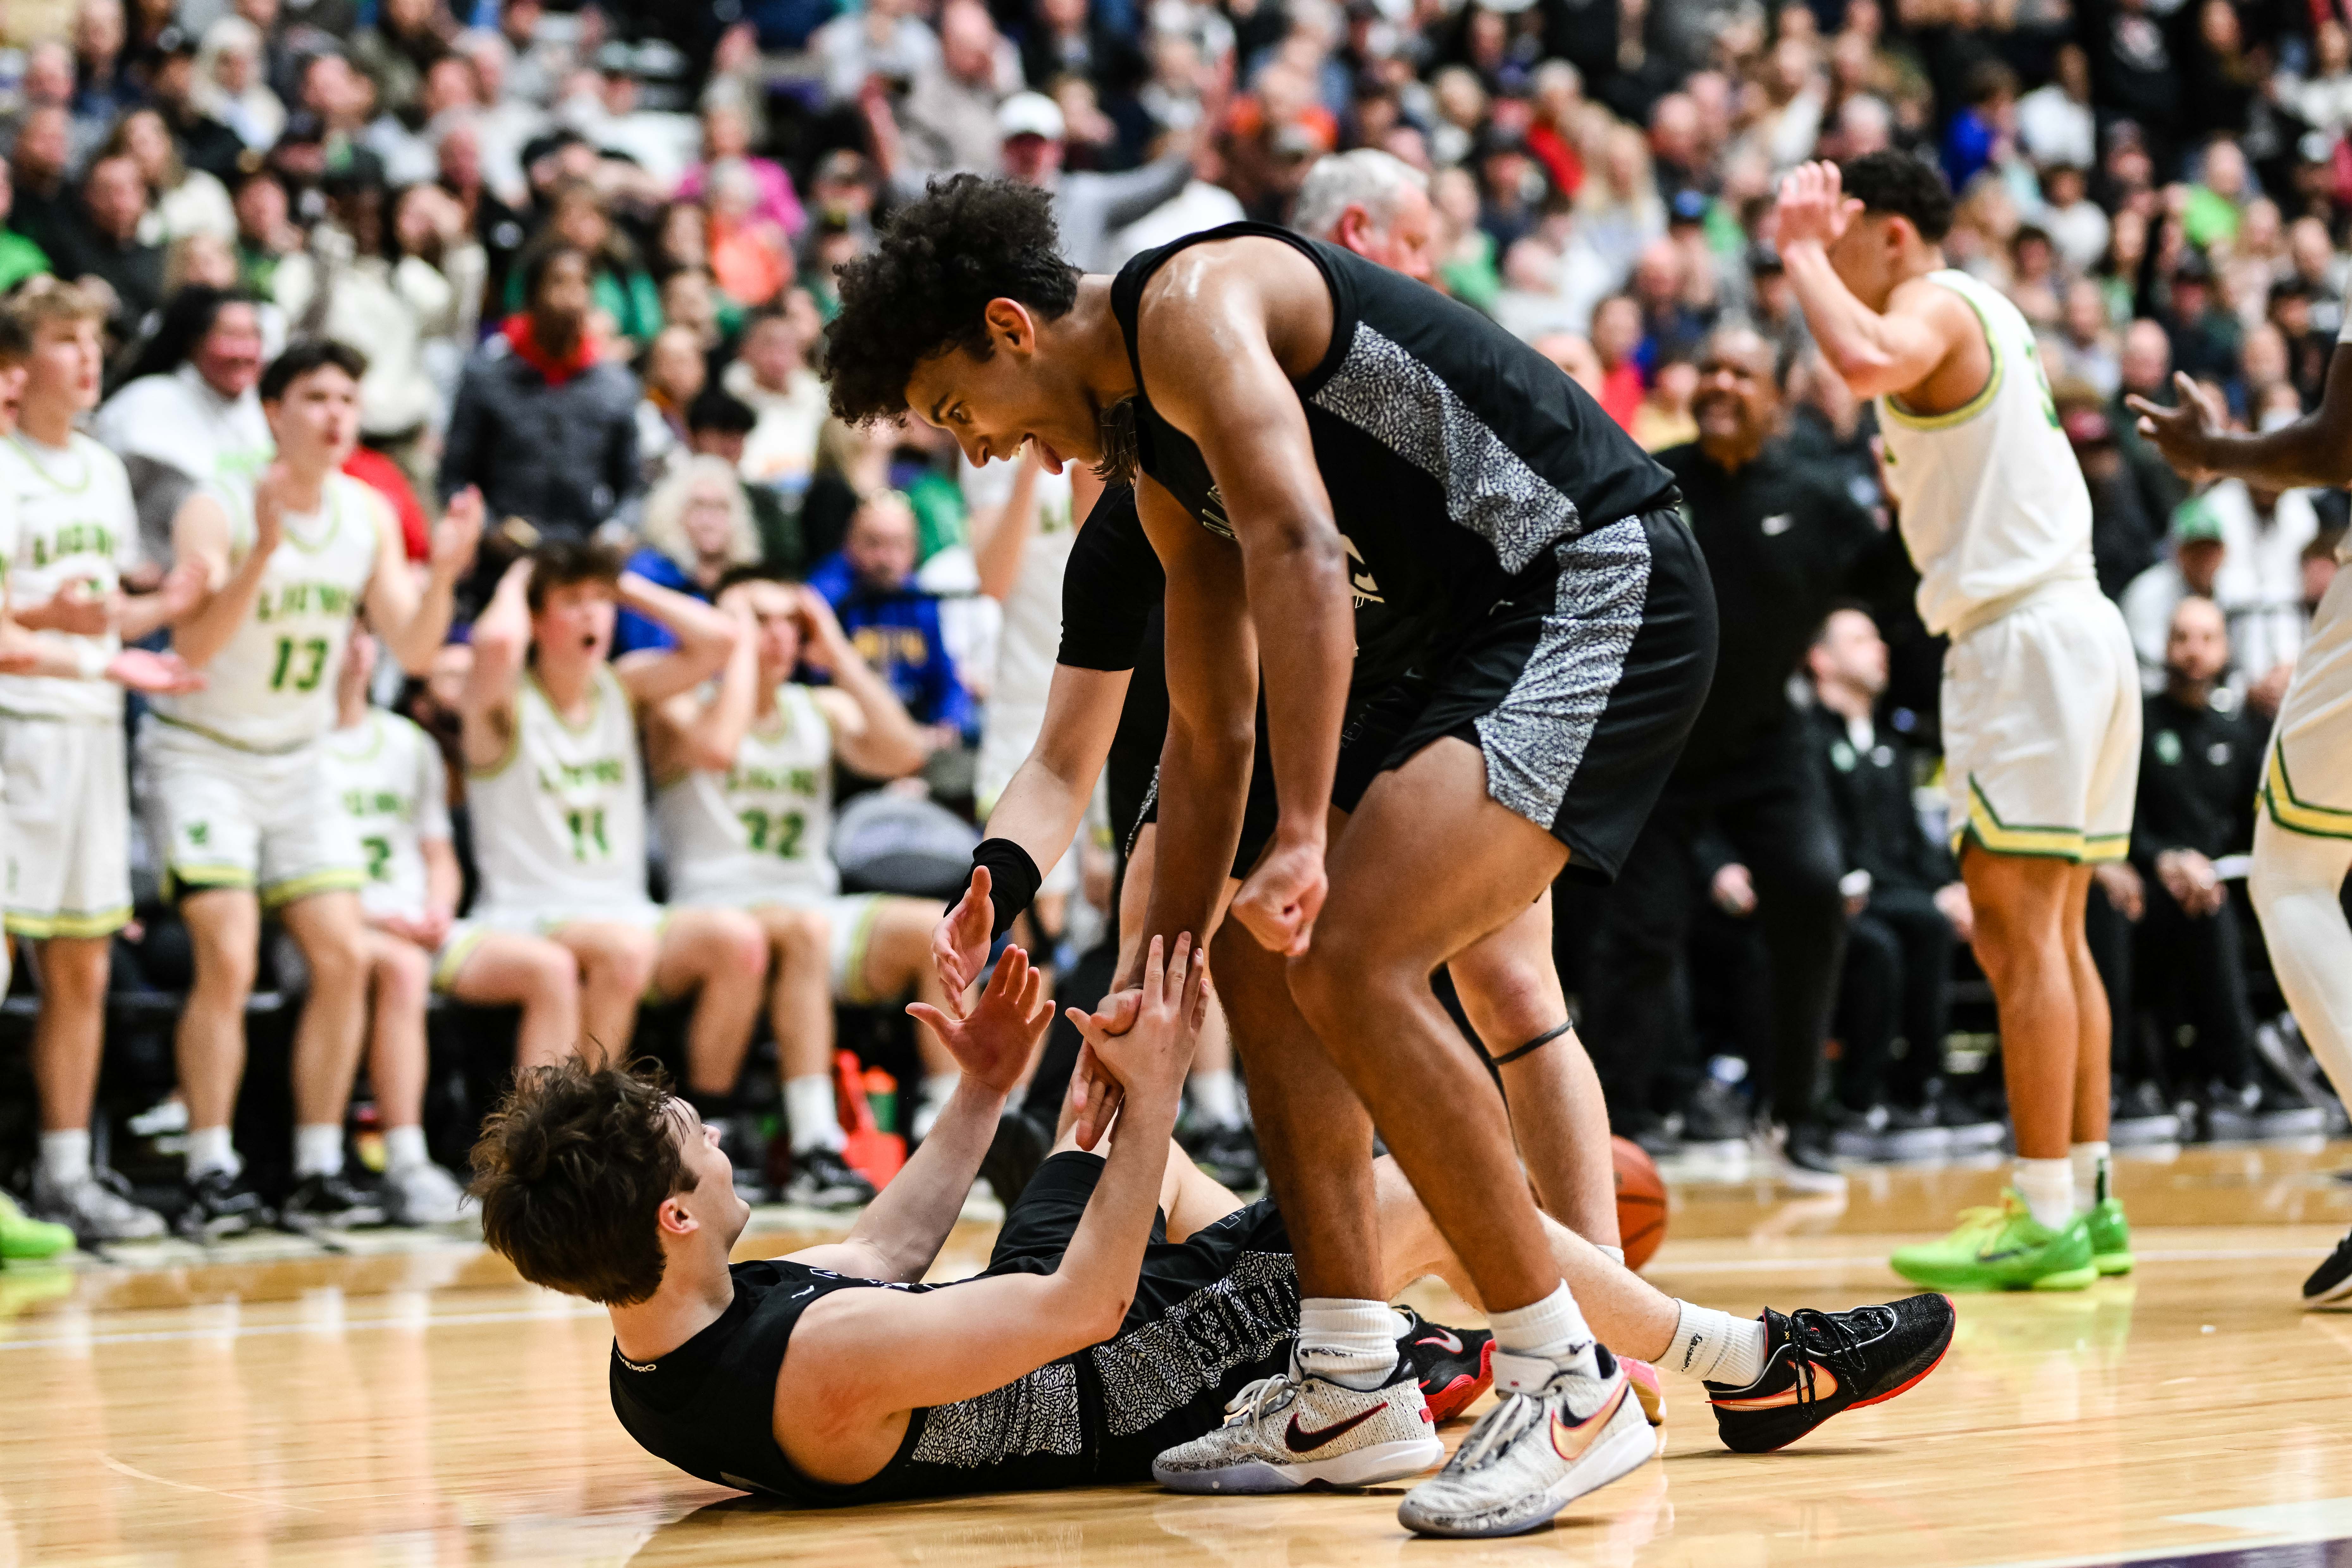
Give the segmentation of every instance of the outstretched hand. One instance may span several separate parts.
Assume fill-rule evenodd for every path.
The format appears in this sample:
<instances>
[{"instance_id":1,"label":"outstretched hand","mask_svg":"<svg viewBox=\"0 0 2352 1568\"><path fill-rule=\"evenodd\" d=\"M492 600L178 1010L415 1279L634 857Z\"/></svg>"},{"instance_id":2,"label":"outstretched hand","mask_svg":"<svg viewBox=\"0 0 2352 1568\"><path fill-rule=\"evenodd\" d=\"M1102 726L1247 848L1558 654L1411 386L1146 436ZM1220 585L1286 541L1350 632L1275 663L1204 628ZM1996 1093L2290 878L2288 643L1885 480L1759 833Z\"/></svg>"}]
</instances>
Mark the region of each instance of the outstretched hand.
<instances>
[{"instance_id":1,"label":"outstretched hand","mask_svg":"<svg viewBox=\"0 0 2352 1568\"><path fill-rule=\"evenodd\" d=\"M1192 952L1191 933L1181 933L1171 952L1162 938L1152 938L1140 988L1106 999L1118 1030L1104 1027L1106 1014L1068 1009L1067 1016L1086 1040L1082 1054L1084 1103L1078 1105L1080 1147L1093 1147L1129 1095L1153 1092L1178 1093L1191 1062L1195 1037L1210 996L1207 955Z\"/></svg>"},{"instance_id":2,"label":"outstretched hand","mask_svg":"<svg viewBox=\"0 0 2352 1568\"><path fill-rule=\"evenodd\" d=\"M2210 436L2228 427L2228 417L2218 390L2206 388L2185 374L2175 373L2174 382L2180 402L2168 410L2135 393L2125 401L2139 416L2136 424L2139 434L2153 443L2169 464L2191 483L2201 483L2214 476L2205 458Z\"/></svg>"},{"instance_id":3,"label":"outstretched hand","mask_svg":"<svg viewBox=\"0 0 2352 1568\"><path fill-rule=\"evenodd\" d=\"M1843 195L1838 165L1824 160L1801 164L1783 178L1769 224L1769 237L1776 248L1785 252L1792 245L1809 241L1826 247L1835 243L1864 206L1860 200Z\"/></svg>"},{"instance_id":4,"label":"outstretched hand","mask_svg":"<svg viewBox=\"0 0 2352 1568\"><path fill-rule=\"evenodd\" d=\"M906 1011L939 1037L967 1076L999 1094L1009 1093L1025 1071L1032 1049L1051 1017L1052 1003L1045 989L1044 977L1019 947L1007 948L991 981L969 1016L959 1020L925 1003L909 1004Z\"/></svg>"},{"instance_id":5,"label":"outstretched hand","mask_svg":"<svg viewBox=\"0 0 2352 1568\"><path fill-rule=\"evenodd\" d=\"M964 896L936 923L931 941L932 957L951 1008L961 1008L962 996L984 964L993 933L993 909L991 898L992 877L986 867L975 867Z\"/></svg>"},{"instance_id":6,"label":"outstretched hand","mask_svg":"<svg viewBox=\"0 0 2352 1568\"><path fill-rule=\"evenodd\" d=\"M207 681L205 673L188 665L179 655L128 647L118 652L106 666L105 678L129 689L152 695L182 695L204 689Z\"/></svg>"}]
</instances>

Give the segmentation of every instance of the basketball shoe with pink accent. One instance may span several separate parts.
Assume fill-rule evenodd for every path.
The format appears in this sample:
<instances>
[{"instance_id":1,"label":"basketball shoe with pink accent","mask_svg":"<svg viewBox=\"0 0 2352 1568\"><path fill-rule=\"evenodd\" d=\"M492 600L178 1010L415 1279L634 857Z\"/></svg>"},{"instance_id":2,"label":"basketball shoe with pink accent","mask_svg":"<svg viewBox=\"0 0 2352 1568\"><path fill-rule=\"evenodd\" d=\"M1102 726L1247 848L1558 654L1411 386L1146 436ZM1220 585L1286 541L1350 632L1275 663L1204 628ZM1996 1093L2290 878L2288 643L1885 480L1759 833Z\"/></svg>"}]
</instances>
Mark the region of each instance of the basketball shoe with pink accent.
<instances>
[{"instance_id":1,"label":"basketball shoe with pink accent","mask_svg":"<svg viewBox=\"0 0 2352 1568\"><path fill-rule=\"evenodd\" d=\"M1497 1350L1492 1359L1499 1401L1479 1422L1438 1476L1412 1489L1399 1505L1399 1521L1419 1534L1446 1537L1489 1537L1519 1534L1548 1521L1568 1503L1625 1475L1649 1459L1655 1450L1651 1427L1628 1377L1604 1347L1593 1347L1597 1371L1590 1374Z\"/></svg>"},{"instance_id":2,"label":"basketball shoe with pink accent","mask_svg":"<svg viewBox=\"0 0 2352 1568\"><path fill-rule=\"evenodd\" d=\"M1389 1383L1362 1392L1297 1370L1248 1384L1230 1403L1224 1426L1162 1453L1153 1462L1153 1478L1162 1486L1182 1492L1264 1493L1296 1490L1312 1485L1347 1489L1370 1486L1420 1473L1444 1457L1411 1358L1401 1357Z\"/></svg>"}]
</instances>

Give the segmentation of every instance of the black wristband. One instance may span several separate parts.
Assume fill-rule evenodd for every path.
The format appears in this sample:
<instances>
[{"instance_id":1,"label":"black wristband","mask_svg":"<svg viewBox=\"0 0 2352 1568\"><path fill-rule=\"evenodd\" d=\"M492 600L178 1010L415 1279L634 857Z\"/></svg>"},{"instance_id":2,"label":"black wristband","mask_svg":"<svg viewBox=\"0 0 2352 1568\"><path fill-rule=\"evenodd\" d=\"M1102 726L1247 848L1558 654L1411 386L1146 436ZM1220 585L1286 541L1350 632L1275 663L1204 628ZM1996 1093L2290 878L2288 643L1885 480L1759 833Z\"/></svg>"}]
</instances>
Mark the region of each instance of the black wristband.
<instances>
[{"instance_id":1,"label":"black wristband","mask_svg":"<svg viewBox=\"0 0 2352 1568\"><path fill-rule=\"evenodd\" d=\"M1032 905L1044 878L1029 853L1018 843L1008 838L993 837L982 840L972 852L972 868L986 868L991 875L991 901L993 911L992 940L1003 937L1018 916Z\"/></svg>"}]
</instances>

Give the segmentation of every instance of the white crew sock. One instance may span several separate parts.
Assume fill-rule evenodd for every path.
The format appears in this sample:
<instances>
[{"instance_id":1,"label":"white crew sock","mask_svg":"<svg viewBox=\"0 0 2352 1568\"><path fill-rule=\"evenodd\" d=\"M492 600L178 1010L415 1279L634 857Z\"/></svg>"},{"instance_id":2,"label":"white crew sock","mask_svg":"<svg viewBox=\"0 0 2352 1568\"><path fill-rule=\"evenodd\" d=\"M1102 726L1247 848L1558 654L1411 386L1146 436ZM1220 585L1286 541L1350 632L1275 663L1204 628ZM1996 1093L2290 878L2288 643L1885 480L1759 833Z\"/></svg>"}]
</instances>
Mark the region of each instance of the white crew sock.
<instances>
[{"instance_id":1,"label":"white crew sock","mask_svg":"<svg viewBox=\"0 0 2352 1568\"><path fill-rule=\"evenodd\" d=\"M383 1134L387 1171L396 1172L416 1168L429 1163L429 1157L422 1126L410 1125L388 1128Z\"/></svg>"},{"instance_id":2,"label":"white crew sock","mask_svg":"<svg viewBox=\"0 0 2352 1568\"><path fill-rule=\"evenodd\" d=\"M185 1163L186 1175L191 1180L209 1172L221 1171L234 1176L241 1173L242 1163L233 1145L229 1127L190 1128L186 1133Z\"/></svg>"},{"instance_id":3,"label":"white crew sock","mask_svg":"<svg viewBox=\"0 0 2352 1568\"><path fill-rule=\"evenodd\" d=\"M1537 1393L1553 1372L1565 1369L1591 1375L1598 1370L1593 1352L1594 1338L1564 1280L1549 1295L1523 1308L1488 1314L1497 1352L1494 1367L1496 1389L1507 1392Z\"/></svg>"},{"instance_id":4,"label":"white crew sock","mask_svg":"<svg viewBox=\"0 0 2352 1568\"><path fill-rule=\"evenodd\" d=\"M298 1180L314 1175L328 1176L340 1174L343 1167L343 1130L340 1124L299 1124L294 1131L295 1175Z\"/></svg>"},{"instance_id":5,"label":"white crew sock","mask_svg":"<svg viewBox=\"0 0 2352 1568\"><path fill-rule=\"evenodd\" d=\"M2264 814L2257 820L2249 886L2278 980L2307 1045L2339 1096L2352 1104L2352 931L2341 902L2341 890L2352 864L2352 842L2313 837L2281 829Z\"/></svg>"},{"instance_id":6,"label":"white crew sock","mask_svg":"<svg viewBox=\"0 0 2352 1568\"><path fill-rule=\"evenodd\" d=\"M845 1145L845 1132L839 1123L835 1086L829 1074L818 1073L786 1078L782 1085L785 1117L793 1153L800 1154L820 1148L838 1151Z\"/></svg>"},{"instance_id":7,"label":"white crew sock","mask_svg":"<svg viewBox=\"0 0 2352 1568\"><path fill-rule=\"evenodd\" d=\"M89 1132L85 1129L43 1131L39 1139L41 1173L48 1184L60 1188L76 1184L89 1177L91 1171Z\"/></svg>"},{"instance_id":8,"label":"white crew sock","mask_svg":"<svg viewBox=\"0 0 2352 1568\"><path fill-rule=\"evenodd\" d=\"M1761 1375L1769 1347L1769 1336L1762 1320L1736 1318L1727 1313L1677 1300L1679 1317L1675 1339L1662 1363L1694 1377L1736 1388L1748 1387Z\"/></svg>"},{"instance_id":9,"label":"white crew sock","mask_svg":"<svg viewBox=\"0 0 2352 1568\"><path fill-rule=\"evenodd\" d=\"M1369 1391L1385 1384L1396 1366L1396 1315L1385 1301L1339 1298L1306 1298L1301 1300L1297 1361L1300 1371L1355 1390Z\"/></svg>"},{"instance_id":10,"label":"white crew sock","mask_svg":"<svg viewBox=\"0 0 2352 1568\"><path fill-rule=\"evenodd\" d=\"M1626 1254L1622 1247L1601 1246L1595 1243L1595 1250L1601 1253L1621 1267L1624 1265Z\"/></svg>"},{"instance_id":11,"label":"white crew sock","mask_svg":"<svg viewBox=\"0 0 2352 1568\"><path fill-rule=\"evenodd\" d=\"M908 1129L917 1142L926 1138L949 1102L961 1080L961 1073L950 1072L923 1077L919 1086L918 1102Z\"/></svg>"},{"instance_id":12,"label":"white crew sock","mask_svg":"<svg viewBox=\"0 0 2352 1568\"><path fill-rule=\"evenodd\" d=\"M2088 1213L2110 1194L2110 1144L2105 1141L2074 1142L2069 1152L2075 1206L2078 1212Z\"/></svg>"},{"instance_id":13,"label":"white crew sock","mask_svg":"<svg viewBox=\"0 0 2352 1568\"><path fill-rule=\"evenodd\" d=\"M1232 1070L1198 1071L1191 1076L1188 1086L1194 1110L1199 1121L1219 1128L1234 1128L1242 1124L1242 1115L1237 1079Z\"/></svg>"},{"instance_id":14,"label":"white crew sock","mask_svg":"<svg viewBox=\"0 0 2352 1568\"><path fill-rule=\"evenodd\" d=\"M2075 1216L2074 1167L2070 1159L2018 1159L2014 1163L2013 1184L2035 1220L2050 1229L2062 1229Z\"/></svg>"}]
</instances>

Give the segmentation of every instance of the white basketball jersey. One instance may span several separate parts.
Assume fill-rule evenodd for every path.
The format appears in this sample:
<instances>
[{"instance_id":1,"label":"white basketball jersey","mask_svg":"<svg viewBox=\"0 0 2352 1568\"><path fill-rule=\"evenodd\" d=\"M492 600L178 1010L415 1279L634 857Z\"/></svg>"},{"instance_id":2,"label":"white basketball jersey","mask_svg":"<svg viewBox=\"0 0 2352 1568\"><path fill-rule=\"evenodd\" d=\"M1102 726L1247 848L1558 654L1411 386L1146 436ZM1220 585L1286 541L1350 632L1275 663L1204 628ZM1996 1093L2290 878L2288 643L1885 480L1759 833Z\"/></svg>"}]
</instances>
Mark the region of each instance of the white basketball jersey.
<instances>
[{"instance_id":1,"label":"white basketball jersey","mask_svg":"<svg viewBox=\"0 0 2352 1568\"><path fill-rule=\"evenodd\" d=\"M127 476L121 461L93 439L76 432L65 448L48 447L16 431L0 442L0 504L14 513L14 537L6 542L5 558L10 604L18 610L47 602L70 579L91 578L95 593L110 593L117 587L121 570L139 560L137 517ZM110 681L0 675L0 714L119 723L122 710L122 690ZM44 630L34 636L69 647L96 647L110 659L121 645L112 632L92 638Z\"/></svg>"},{"instance_id":2,"label":"white basketball jersey","mask_svg":"<svg viewBox=\"0 0 2352 1568\"><path fill-rule=\"evenodd\" d=\"M153 700L159 718L239 750L275 754L299 750L335 728L337 679L354 617L378 563L383 504L366 485L338 472L326 479L320 510L311 514L286 514L282 540L269 558L252 612L205 668L207 685L196 692ZM232 567L247 559L254 541L253 490L249 484L232 482L206 488L229 511Z\"/></svg>"},{"instance_id":3,"label":"white basketball jersey","mask_svg":"<svg viewBox=\"0 0 2352 1568\"><path fill-rule=\"evenodd\" d=\"M829 721L807 687L789 683L778 687L773 718L748 731L729 772L690 772L660 789L655 804L667 853L675 901L688 903L724 897L731 902L744 891L772 887L780 893L827 896L838 891L838 874L830 858L833 745Z\"/></svg>"},{"instance_id":4,"label":"white basketball jersey","mask_svg":"<svg viewBox=\"0 0 2352 1568\"><path fill-rule=\"evenodd\" d=\"M591 714L578 729L567 722L550 702L534 672L524 675L511 714L514 732L507 756L494 768L469 772L468 794L483 907L505 910L564 909L589 919L597 909L646 903L646 840L642 763L631 700L608 666L596 669Z\"/></svg>"},{"instance_id":5,"label":"white basketball jersey","mask_svg":"<svg viewBox=\"0 0 2352 1568\"><path fill-rule=\"evenodd\" d=\"M423 917L429 892L421 843L427 838L447 842L452 835L446 803L446 776L440 752L422 729L403 716L373 708L360 723L331 731L323 750L324 762L341 806L351 818L363 854L367 879L361 890L363 908L370 916Z\"/></svg>"},{"instance_id":6,"label":"white basketball jersey","mask_svg":"<svg viewBox=\"0 0 2352 1568\"><path fill-rule=\"evenodd\" d=\"M1984 389L1961 408L1935 416L1906 413L1890 395L1877 398L1889 484L1899 505L1900 531L1921 577L1916 607L1930 634L1945 634L1998 603L2053 581L2093 578L2090 500L2077 461L2062 429L2031 328L2010 300L1962 271L1943 268L1927 277L1961 296L1978 313L1991 354L1991 372Z\"/></svg>"}]
</instances>

